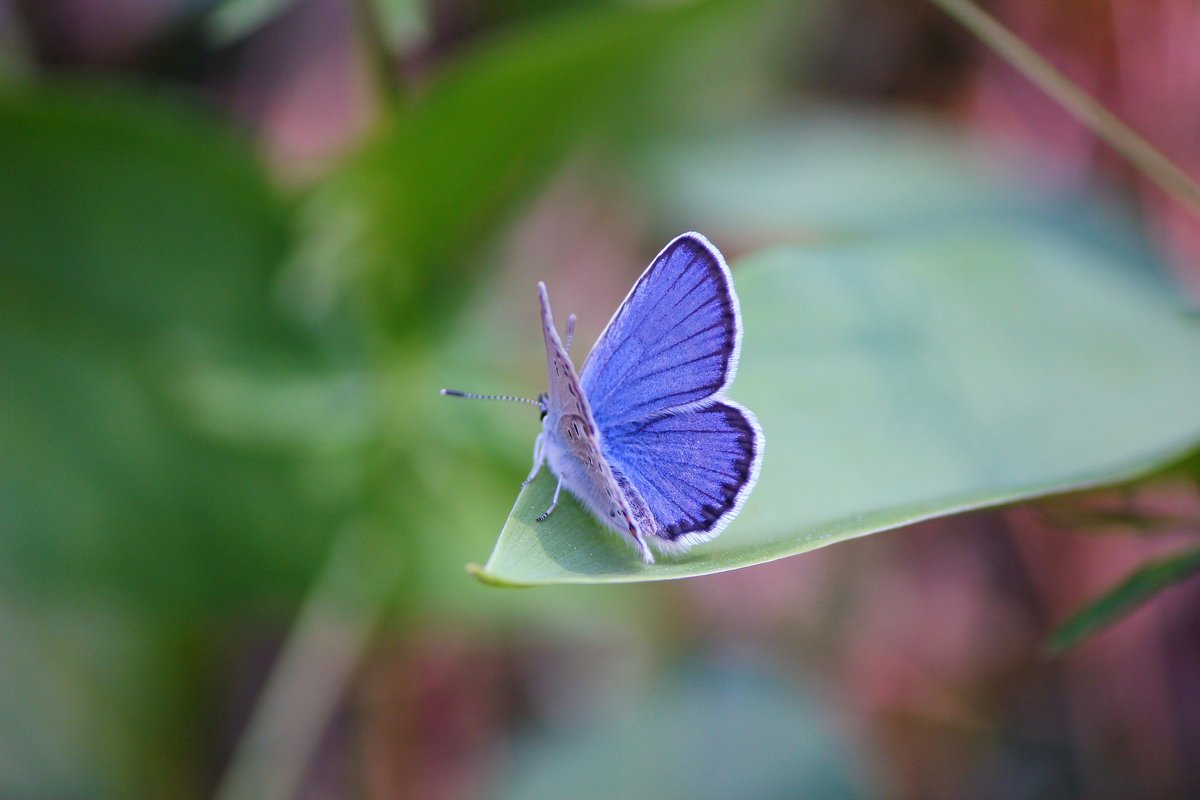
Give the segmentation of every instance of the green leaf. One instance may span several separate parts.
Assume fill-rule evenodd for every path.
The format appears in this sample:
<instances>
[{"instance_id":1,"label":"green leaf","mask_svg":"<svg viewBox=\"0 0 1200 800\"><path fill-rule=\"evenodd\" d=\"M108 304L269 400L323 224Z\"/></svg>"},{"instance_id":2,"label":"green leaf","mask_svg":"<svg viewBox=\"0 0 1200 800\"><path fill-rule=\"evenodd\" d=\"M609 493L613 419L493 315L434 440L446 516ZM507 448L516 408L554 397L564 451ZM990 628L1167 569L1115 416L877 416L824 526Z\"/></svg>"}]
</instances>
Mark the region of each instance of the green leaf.
<instances>
[{"instance_id":1,"label":"green leaf","mask_svg":"<svg viewBox=\"0 0 1200 800\"><path fill-rule=\"evenodd\" d=\"M0 295L0 308L10 326L30 325L55 334L95 341L91 325L113 326L109 333L141 333L153 326L220 329L244 334L264 328L261 310L288 244L287 207L275 193L247 143L235 140L193 105L101 84L58 84L0 92L0 161L6 178L0 182L0 262L15 290ZM31 314L26 311L40 301L50 301Z\"/></svg>"},{"instance_id":2,"label":"green leaf","mask_svg":"<svg viewBox=\"0 0 1200 800\"><path fill-rule=\"evenodd\" d=\"M1054 655L1060 654L1120 619L1165 589L1200 572L1200 548L1172 557L1151 562L1140 567L1121 582L1079 611L1053 633L1047 643L1047 649Z\"/></svg>"},{"instance_id":3,"label":"green leaf","mask_svg":"<svg viewBox=\"0 0 1200 800\"><path fill-rule=\"evenodd\" d=\"M715 124L642 147L631 160L631 168L666 232L697 227L711 235L754 241L846 238L881 232L911 231L915 226L1005 217L1045 221L1053 210L1051 194L1036 191L1025 179L1039 167L1028 153L1018 160L999 146L985 147L958 128L924 115L813 105L801 113L762 113L740 118L736 125Z\"/></svg>"},{"instance_id":4,"label":"green leaf","mask_svg":"<svg viewBox=\"0 0 1200 800\"><path fill-rule=\"evenodd\" d=\"M0 495L22 500L0 504L0 563L23 565L12 579L37 585L62 569L97 582L116 578L125 589L154 594L157 608L235 600L233 575L244 569L297 580L311 569L311 558L327 533L291 517L306 502L291 483L290 466L218 447L198 434L169 394L214 360L236 351L264 383L312 354L284 323L272 299L273 284L290 240L287 205L274 190L247 143L235 140L196 108L112 86L48 86L0 94L0 265L6 288L0 297ZM267 538L291 536L302 556L285 566L274 552L254 552ZM285 417L292 408L276 406L271 413Z\"/></svg>"},{"instance_id":5,"label":"green leaf","mask_svg":"<svg viewBox=\"0 0 1200 800\"><path fill-rule=\"evenodd\" d=\"M496 584L593 583L681 578L744 567L939 515L1128 479L1177 457L1199 441L1200 331L1181 317L1168 290L1141 265L1119 262L1089 246L1033 228L1007 225L885 239L842 247L773 249L741 260L733 271L743 310L745 337L740 372L729 394L757 413L767 438L761 477L739 518L715 541L647 567L569 498L545 524L533 521L548 505L554 480L545 472L520 495L480 578Z\"/></svg>"},{"instance_id":6,"label":"green leaf","mask_svg":"<svg viewBox=\"0 0 1200 800\"><path fill-rule=\"evenodd\" d=\"M707 0L650 7L609 5L561 13L549 19L514 26L465 54L437 77L413 104L396 109L372 140L313 194L305 213L306 234L296 263L317 303L335 302L348 286L364 286L368 304L395 333L434 332L447 317L446 306L463 298L467 281L481 270L482 261L471 255L538 184L546 179L583 137L593 137L620 121L620 109L636 96L655 65L740 10L757 5L745 0Z\"/></svg>"},{"instance_id":7,"label":"green leaf","mask_svg":"<svg viewBox=\"0 0 1200 800\"><path fill-rule=\"evenodd\" d=\"M196 739L205 715L195 665L206 660L205 627L221 613L282 610L301 592L338 516L296 476L307 466L323 488L302 441L288 449L233 445L201 426L174 398L179 386L208 391L212 405L247 407L256 399L217 368L235 353L276 420L286 421L341 414L352 406L319 385L278 380L312 367L312 347L287 327L272 297L273 284L290 242L289 211L247 141L238 141L199 108L113 85L43 83L0 93L0 450L0 584L18 616L0 621L12 657L0 659L0 718L22 720L20 741L0 736L0 763L20 763L21 771L0 773L0 795L27 794L38 784L57 796L180 795L182 782L198 772Z\"/></svg>"}]
</instances>

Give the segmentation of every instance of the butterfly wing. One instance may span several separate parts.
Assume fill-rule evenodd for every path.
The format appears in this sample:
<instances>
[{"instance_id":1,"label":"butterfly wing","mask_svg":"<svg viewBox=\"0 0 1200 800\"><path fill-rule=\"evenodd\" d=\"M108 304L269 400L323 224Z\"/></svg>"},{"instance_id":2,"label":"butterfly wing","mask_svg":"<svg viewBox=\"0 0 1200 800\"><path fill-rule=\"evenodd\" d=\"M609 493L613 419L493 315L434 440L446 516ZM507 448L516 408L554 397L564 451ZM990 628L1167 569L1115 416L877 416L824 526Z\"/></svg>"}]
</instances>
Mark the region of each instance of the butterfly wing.
<instances>
[{"instance_id":1,"label":"butterfly wing","mask_svg":"<svg viewBox=\"0 0 1200 800\"><path fill-rule=\"evenodd\" d=\"M720 253L701 235L687 232L668 244L640 277L600 337L585 364L580 381L602 427L637 420L666 410L701 403L725 389L733 379L741 341L741 324L730 274Z\"/></svg>"},{"instance_id":2,"label":"butterfly wing","mask_svg":"<svg viewBox=\"0 0 1200 800\"><path fill-rule=\"evenodd\" d=\"M762 433L752 414L729 400L719 400L703 407L620 424L604 432L604 445L620 485L627 481L634 491L625 490L636 499L633 508L644 502L654 520L654 526L643 526L653 537L649 541L667 551L679 551L717 536L736 515L756 481L761 460Z\"/></svg>"},{"instance_id":3,"label":"butterfly wing","mask_svg":"<svg viewBox=\"0 0 1200 800\"><path fill-rule=\"evenodd\" d=\"M763 435L752 413L718 396L734 380L741 340L740 310L724 257L701 235L688 232L669 243L644 272L610 322L585 364L580 384L592 407L606 458L635 508L643 502L656 523L645 529L660 548L678 551L716 536L733 519L757 479L763 446Z\"/></svg>"},{"instance_id":4,"label":"butterfly wing","mask_svg":"<svg viewBox=\"0 0 1200 800\"><path fill-rule=\"evenodd\" d=\"M595 422L586 397L580 386L575 370L555 328L545 285L539 282L538 287L548 367L547 411L544 429L551 468L567 488L604 523L629 537L647 563L653 563L653 557L645 543L642 523L653 523L650 519L637 516L602 453Z\"/></svg>"},{"instance_id":5,"label":"butterfly wing","mask_svg":"<svg viewBox=\"0 0 1200 800\"><path fill-rule=\"evenodd\" d=\"M593 417L586 397L580 386L574 366L562 343L554 324L547 291L544 283L538 282L538 289L542 326L546 349L548 376L548 414L555 417L562 415L576 415L590 421Z\"/></svg>"}]
</instances>

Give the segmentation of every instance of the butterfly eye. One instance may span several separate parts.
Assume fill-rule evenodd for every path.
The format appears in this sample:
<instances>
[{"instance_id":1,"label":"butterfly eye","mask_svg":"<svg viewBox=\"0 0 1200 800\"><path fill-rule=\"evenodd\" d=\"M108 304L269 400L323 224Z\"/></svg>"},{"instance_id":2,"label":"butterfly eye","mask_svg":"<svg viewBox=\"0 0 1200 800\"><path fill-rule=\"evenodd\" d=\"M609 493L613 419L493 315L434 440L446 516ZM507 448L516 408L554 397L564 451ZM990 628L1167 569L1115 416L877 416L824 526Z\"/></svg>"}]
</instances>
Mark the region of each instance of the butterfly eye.
<instances>
[{"instance_id":1,"label":"butterfly eye","mask_svg":"<svg viewBox=\"0 0 1200 800\"><path fill-rule=\"evenodd\" d=\"M544 420L547 415L549 402L548 394L544 392L539 394L537 402L541 410L540 420Z\"/></svg>"}]
</instances>

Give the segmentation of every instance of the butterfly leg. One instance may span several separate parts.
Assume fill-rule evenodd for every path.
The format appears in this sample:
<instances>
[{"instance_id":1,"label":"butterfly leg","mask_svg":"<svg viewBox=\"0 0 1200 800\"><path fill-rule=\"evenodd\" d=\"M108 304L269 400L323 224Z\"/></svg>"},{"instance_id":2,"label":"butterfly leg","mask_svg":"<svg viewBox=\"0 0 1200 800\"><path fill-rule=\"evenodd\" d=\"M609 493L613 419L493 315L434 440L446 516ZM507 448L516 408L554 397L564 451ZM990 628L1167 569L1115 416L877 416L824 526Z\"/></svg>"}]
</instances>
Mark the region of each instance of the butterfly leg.
<instances>
[{"instance_id":1,"label":"butterfly leg","mask_svg":"<svg viewBox=\"0 0 1200 800\"><path fill-rule=\"evenodd\" d=\"M559 496L563 485L561 479L557 486L550 506L545 512L536 518L536 521L541 522L548 518L558 505Z\"/></svg>"},{"instance_id":2,"label":"butterfly leg","mask_svg":"<svg viewBox=\"0 0 1200 800\"><path fill-rule=\"evenodd\" d=\"M535 440L533 463L532 469L528 476L521 484L521 488L523 488L533 481L540 469L544 461L543 434L539 433Z\"/></svg>"}]
</instances>

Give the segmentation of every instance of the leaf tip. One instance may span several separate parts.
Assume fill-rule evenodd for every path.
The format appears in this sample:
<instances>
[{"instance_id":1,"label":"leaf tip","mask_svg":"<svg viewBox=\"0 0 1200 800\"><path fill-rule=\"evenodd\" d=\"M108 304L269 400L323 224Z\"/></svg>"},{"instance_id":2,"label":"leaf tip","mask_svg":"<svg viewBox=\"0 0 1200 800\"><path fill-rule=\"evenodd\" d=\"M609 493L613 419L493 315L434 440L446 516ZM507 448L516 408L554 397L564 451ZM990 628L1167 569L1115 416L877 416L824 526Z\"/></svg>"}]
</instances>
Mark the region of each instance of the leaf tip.
<instances>
[{"instance_id":1,"label":"leaf tip","mask_svg":"<svg viewBox=\"0 0 1200 800\"><path fill-rule=\"evenodd\" d=\"M465 567L466 571L482 584L499 588L528 588L529 585L510 581L500 577L486 570L486 568L475 563L468 563Z\"/></svg>"}]
</instances>

